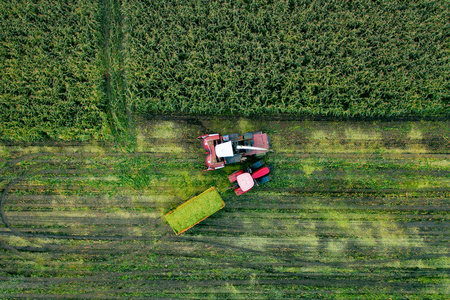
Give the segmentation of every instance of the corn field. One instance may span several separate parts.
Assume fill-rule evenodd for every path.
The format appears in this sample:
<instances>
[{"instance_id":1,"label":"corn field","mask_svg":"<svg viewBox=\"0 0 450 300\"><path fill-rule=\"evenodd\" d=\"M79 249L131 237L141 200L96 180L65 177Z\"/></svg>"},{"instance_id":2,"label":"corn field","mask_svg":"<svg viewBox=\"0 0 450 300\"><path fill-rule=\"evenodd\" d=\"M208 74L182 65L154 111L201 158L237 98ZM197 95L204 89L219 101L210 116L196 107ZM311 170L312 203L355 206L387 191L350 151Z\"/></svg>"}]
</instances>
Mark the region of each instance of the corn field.
<instances>
[{"instance_id":1,"label":"corn field","mask_svg":"<svg viewBox=\"0 0 450 300\"><path fill-rule=\"evenodd\" d=\"M107 139L118 133L127 131L134 117L160 114L269 115L279 115L350 118L444 118L450 115L449 102L450 92L449 32L450 6L448 1L261 1L240 0L232 1L175 0L159 1L116 0L42 1L20 0L0 2L0 21L0 132L2 139L29 141L51 139L70 140Z\"/></svg>"},{"instance_id":2,"label":"corn field","mask_svg":"<svg viewBox=\"0 0 450 300\"><path fill-rule=\"evenodd\" d=\"M102 77L100 66L97 59L98 54L99 26L97 19L97 1L56 1L52 0L36 1L19 0L21 1L2 1L0 5L0 59L1 63L0 74L0 132L3 138L15 140L58 139L72 139L103 138L108 131L105 126L105 102L99 88Z\"/></svg>"},{"instance_id":3,"label":"corn field","mask_svg":"<svg viewBox=\"0 0 450 300\"><path fill-rule=\"evenodd\" d=\"M132 88L132 98L136 111L144 113L160 112L202 114L293 114L348 117L366 117L431 116L448 113L449 87L449 3L444 1L210 1L193 0L189 1L128 1L123 6L130 29L127 40L129 81Z\"/></svg>"}]
</instances>

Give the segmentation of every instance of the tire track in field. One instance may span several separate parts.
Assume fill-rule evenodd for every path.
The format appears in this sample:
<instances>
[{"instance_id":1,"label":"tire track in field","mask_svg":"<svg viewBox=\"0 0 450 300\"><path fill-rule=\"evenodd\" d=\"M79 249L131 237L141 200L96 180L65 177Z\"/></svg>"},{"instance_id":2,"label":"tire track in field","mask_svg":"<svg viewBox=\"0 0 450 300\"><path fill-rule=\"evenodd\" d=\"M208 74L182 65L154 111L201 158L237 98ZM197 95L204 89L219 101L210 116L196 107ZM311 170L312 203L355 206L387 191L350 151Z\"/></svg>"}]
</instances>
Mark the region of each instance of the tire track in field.
<instances>
[{"instance_id":1,"label":"tire track in field","mask_svg":"<svg viewBox=\"0 0 450 300\"><path fill-rule=\"evenodd\" d=\"M24 170L15 178L9 182L0 195L0 215L2 221L9 232L0 233L19 237L30 240L31 244L36 244L35 238L67 240L74 241L101 241L113 244L106 250L100 253L107 256L113 255L121 244L115 244L118 242L126 242L153 241L144 247L140 245L133 247L126 246L126 251L128 256L138 255L144 250L150 251L154 248L167 237L172 235L172 231L166 230L155 236L128 235L123 232L123 226L115 229L116 235L105 235L103 231L101 235L71 234L54 232L44 233L41 228L38 232L20 230L16 228L10 223L4 210L5 204L8 198L8 193L18 185L28 179L38 175L43 175L64 174L67 170L55 169L36 170L39 166L35 166L33 170ZM0 239L0 247L1 247L21 257L23 253L71 253L83 253L84 246L73 246L77 247L71 251L72 247L62 247L47 243L43 244L38 247L34 246L12 246ZM46 156L55 157L62 157L69 156L70 158L77 157L84 158L91 156L84 153L72 153L70 154L64 153L42 152L24 156L8 161L6 165L2 169L2 174L9 169L13 171L19 163L26 161L31 161L39 165L45 164L49 162L59 166L65 161L57 162L51 159L39 159ZM162 226L162 221L159 217L152 226ZM109 153L107 157L121 157L116 153ZM114 277L113 273L107 275L101 276L106 278ZM158 156L165 157L164 153L154 153ZM89 255L95 251L95 247L89 251ZM110 220L110 223L116 225L114 220ZM145 225L151 225L147 219ZM107 225L106 222L100 229ZM90 220L93 217L86 217ZM131 228L136 227L131 224ZM131 154L136 156L140 154ZM120 258L116 258L115 260L120 260ZM29 184L26 188L29 189Z\"/></svg>"},{"instance_id":2,"label":"tire track in field","mask_svg":"<svg viewBox=\"0 0 450 300\"><path fill-rule=\"evenodd\" d=\"M8 192L19 182L25 178L22 176L18 176L7 184L0 195L0 217L4 225L8 229L15 235L23 237L25 235L11 226L5 214L4 207ZM29 155L21 156L21 157L7 161L6 165L0 170L0 174L4 174L8 169L12 169L14 166L23 161L31 159L39 156L43 154L31 154ZM14 253L17 255L20 255L20 253L16 247L9 245L5 242L0 239L0 247L1 247Z\"/></svg>"},{"instance_id":3,"label":"tire track in field","mask_svg":"<svg viewBox=\"0 0 450 300\"><path fill-rule=\"evenodd\" d=\"M23 237L40 238L48 238L72 240L92 240L115 241L143 241L148 240L148 237L132 236L109 236L87 235L74 235L66 234L62 235L53 233L49 234L42 233L24 232L20 231L15 228L7 221L6 216L2 210L2 217L5 218L4 222L8 229L10 229L12 234ZM206 244L218 249L225 250L234 251L238 250L243 252L260 255L267 256L267 253L250 249L251 248L239 247L223 243L213 242L209 240L205 241L193 238L179 237L173 237L170 232L165 232L167 233L157 237L157 243L146 248L145 250L148 251L157 247L157 244L167 241L186 241L199 244ZM37 175L52 174L54 170L42 170L29 173L28 175L19 177L12 181L2 193L2 204L4 204L8 192L17 184L27 179ZM232 266L240 268L246 268L266 272L267 268L258 264L247 262L238 262L231 260L226 263ZM12 248L14 252L19 253L24 251L29 252L52 252L52 245L45 245L41 248L33 247L26 247ZM46 155L51 155L54 153L43 153L40 155L25 156L15 161L15 164L28 159L34 159ZM287 258L282 256L272 255L271 258L293 263L298 261L287 260ZM326 266L328 264L303 262L301 264ZM129 255L137 254L141 253L144 249L140 248L129 253ZM271 271L274 275L277 272ZM210 261L215 261L212 257ZM38 160L36 162L43 162Z\"/></svg>"},{"instance_id":4,"label":"tire track in field","mask_svg":"<svg viewBox=\"0 0 450 300\"><path fill-rule=\"evenodd\" d=\"M159 241L154 244L141 247L137 245L129 248L128 257L136 257L136 262L142 253L153 251L162 257L161 261L166 259L180 262L179 268L184 272L189 270L189 264L193 261L203 261L214 265L218 262L236 269L243 269L248 268L247 274L255 273L263 279L258 283L270 285L307 284L323 286L323 277L319 276L307 278L294 278L292 272L277 271L279 266L295 267L299 265L303 266L303 260L282 249L269 248L265 250L254 249L250 246L246 247L215 240L215 233L225 233L220 227L234 220L221 220L215 219L209 223L212 227L206 230L200 226L194 234L175 237L169 231L161 232L161 236L152 236ZM398 280L413 274L413 277L432 273L425 273L419 270L414 274L414 269L403 270L396 278L392 273L396 273L395 269L386 269L382 266L376 266L374 271L383 271L390 272L392 274L382 275L377 278L369 278L367 287L379 287L379 280L384 281ZM172 279L164 279L165 274L163 273L150 281L157 284L156 290L164 291L171 286L186 291L183 281L184 276L172 276ZM147 272L137 271L115 273L107 272L105 276L83 277L101 283L108 284L112 286L121 275L141 275ZM237 286L244 286L250 284L246 281L238 280L214 280L206 281L206 285L192 278L191 287L205 288L209 286L219 287L225 283L235 284ZM255 258L248 261L232 258L233 253L241 253L250 257L268 257L277 262L270 265L259 261ZM442 254L422 254L419 249L413 249L406 259L425 259L442 257ZM290 199L317 193L325 193L329 196L328 192L320 189L303 192L299 188L287 193ZM395 283L384 283L384 287L390 288L394 287L407 289L409 291L419 289L423 286L408 282L403 285ZM342 282L348 286L362 284L366 278L358 275L350 275ZM153 285L146 279L135 279L135 284L138 289L145 287L151 288ZM383 260L374 259L368 262L374 265L380 261L384 264L397 261L397 256ZM235 210L242 215L246 209L257 208L256 201L247 206L247 202L242 202L243 210ZM71 247L59 247L60 254L66 251L77 252L80 248ZM355 269L363 270L368 266L361 261L355 261ZM336 261L329 264L319 259L320 267L336 267ZM354 243L349 246L349 250L355 250L357 254L365 254ZM330 273L331 281L339 286L339 278L331 278L338 275ZM367 191L361 194L380 196L381 194L376 191ZM353 197L362 191L348 191L347 196ZM113 257L109 262L122 261L126 264L126 259ZM436 192L431 190L422 194L423 199ZM25 248L17 248L18 251L36 251L39 249ZM322 231L324 238L332 237L332 232ZM274 191L276 195L287 194L283 189ZM269 197L263 198L260 207L269 202ZM257 235L263 231L254 230L246 234ZM190 253L186 251L181 247L191 247L195 251ZM119 249L113 249L108 253L116 253L123 250L127 247ZM47 246L48 251L59 251L56 247ZM98 249L89 249L89 255L94 255ZM309 261L305 260L312 268L317 261ZM263 195L272 189L259 189ZM201 275L201 272L192 272L192 275ZM338 191L334 195L337 199L340 197ZM223 254L214 256L213 251ZM114 247L114 242L121 239L112 241L110 245ZM300 244L295 250L302 250ZM438 195L446 195L443 190ZM255 193L255 201L260 196ZM357 207L358 202L354 200L354 206ZM242 234L246 233L241 229L238 233ZM205 250L194 253L199 248ZM393 256L398 253L386 253ZM206 235L212 231L212 236ZM367 272L368 277L373 276ZM193 154L191 159L196 159ZM176 249L178 244L181 249ZM146 238L140 241L146 242ZM54 282L49 280L48 284ZM289 172L287 169L282 172ZM310 273L303 276L310 276ZM161 154L162 158L166 154ZM219 227L214 227L217 223ZM60 239L64 239L62 234ZM197 248L192 246L199 245ZM124 289L130 291L133 289Z\"/></svg>"},{"instance_id":5,"label":"tire track in field","mask_svg":"<svg viewBox=\"0 0 450 300\"><path fill-rule=\"evenodd\" d=\"M83 236L66 234L62 235L54 234L38 234L30 232L24 232L19 230L12 226L7 217L4 208L8 196L8 192L14 188L17 184L37 175L54 174L55 170L43 170L26 172L27 170L23 171L15 178L8 183L0 195L0 216L3 223L10 232L10 234L25 238L48 238L80 240L105 240L116 241L131 240L137 237L131 236L124 237L110 236L84 235ZM63 153L42 152L23 156L7 161L6 166L1 169L2 174L9 169L14 169L18 163L26 161L41 162L37 158L48 156L57 157L63 157L68 155ZM34 247L15 247L7 244L1 241L0 246L17 254L18 250L34 252L39 251ZM46 252L45 247L38 252ZM56 173L64 171L62 170L56 170ZM85 154L81 154L82 157Z\"/></svg>"},{"instance_id":6,"label":"tire track in field","mask_svg":"<svg viewBox=\"0 0 450 300\"><path fill-rule=\"evenodd\" d=\"M131 111L127 102L127 98L126 94L127 86L126 78L124 72L123 42L124 38L123 25L123 17L121 13L121 2L116 0L101 0L99 3L101 15L100 14L101 37L99 43L99 52L100 60L103 66L103 78L101 87L105 96L104 98L105 104L105 111L110 129L114 136L119 140L123 137L129 134L131 121Z\"/></svg>"},{"instance_id":7,"label":"tire track in field","mask_svg":"<svg viewBox=\"0 0 450 300\"><path fill-rule=\"evenodd\" d=\"M3 190L0 196L0 215L1 219L5 226L17 235L22 236L22 234L11 226L5 214L4 207L8 193L16 184L27 178L22 175L15 178L16 179L11 180ZM12 169L13 167L21 162L35 158L44 155L48 155L51 153L40 153L36 154L32 154L23 156L7 161L6 166L0 170L0 174L4 174L8 169Z\"/></svg>"}]
</instances>

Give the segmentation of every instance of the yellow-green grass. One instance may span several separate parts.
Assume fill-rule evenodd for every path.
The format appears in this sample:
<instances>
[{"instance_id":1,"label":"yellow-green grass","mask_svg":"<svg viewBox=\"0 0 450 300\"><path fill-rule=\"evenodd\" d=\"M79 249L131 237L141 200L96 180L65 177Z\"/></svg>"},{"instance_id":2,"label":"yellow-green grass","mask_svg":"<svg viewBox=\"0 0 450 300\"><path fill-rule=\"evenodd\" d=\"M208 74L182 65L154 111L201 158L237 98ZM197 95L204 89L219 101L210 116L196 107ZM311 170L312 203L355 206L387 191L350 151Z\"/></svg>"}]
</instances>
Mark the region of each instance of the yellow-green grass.
<instances>
[{"instance_id":1,"label":"yellow-green grass","mask_svg":"<svg viewBox=\"0 0 450 300\"><path fill-rule=\"evenodd\" d=\"M187 230L224 207L224 203L216 188L212 187L203 193L190 199L179 206L174 210L166 214L165 218L176 234L179 234Z\"/></svg>"}]
</instances>

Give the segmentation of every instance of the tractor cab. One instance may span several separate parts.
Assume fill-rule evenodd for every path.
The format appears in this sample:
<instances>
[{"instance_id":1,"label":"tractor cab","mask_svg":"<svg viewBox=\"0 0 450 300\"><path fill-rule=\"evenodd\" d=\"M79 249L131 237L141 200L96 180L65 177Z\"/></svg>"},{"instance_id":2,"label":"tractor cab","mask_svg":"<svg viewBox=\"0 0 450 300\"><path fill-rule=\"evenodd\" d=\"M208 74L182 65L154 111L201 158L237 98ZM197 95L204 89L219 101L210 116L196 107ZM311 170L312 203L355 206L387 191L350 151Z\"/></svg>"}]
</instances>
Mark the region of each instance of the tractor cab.
<instances>
[{"instance_id":1,"label":"tractor cab","mask_svg":"<svg viewBox=\"0 0 450 300\"><path fill-rule=\"evenodd\" d=\"M270 179L268 175L274 167L270 166L264 166L262 161L258 161L243 170L239 170L233 173L228 176L229 181L234 184L231 188L235 190L236 195L241 195L252 189L255 185L258 186L268 182Z\"/></svg>"},{"instance_id":2,"label":"tractor cab","mask_svg":"<svg viewBox=\"0 0 450 300\"><path fill-rule=\"evenodd\" d=\"M218 158L222 158L231 157L235 155L235 151L234 151L232 142L230 141L216 145L215 147L215 151Z\"/></svg>"},{"instance_id":3,"label":"tractor cab","mask_svg":"<svg viewBox=\"0 0 450 300\"><path fill-rule=\"evenodd\" d=\"M245 173L238 175L236 178L237 183L242 192L246 192L252 188L254 186L255 182L251 174L249 173Z\"/></svg>"},{"instance_id":4,"label":"tractor cab","mask_svg":"<svg viewBox=\"0 0 450 300\"><path fill-rule=\"evenodd\" d=\"M215 146L215 153L218 159L219 160L223 160L225 164L229 164L238 163L246 160L246 158L242 153L237 150L236 143L231 141L227 141L229 142L222 143Z\"/></svg>"}]
</instances>

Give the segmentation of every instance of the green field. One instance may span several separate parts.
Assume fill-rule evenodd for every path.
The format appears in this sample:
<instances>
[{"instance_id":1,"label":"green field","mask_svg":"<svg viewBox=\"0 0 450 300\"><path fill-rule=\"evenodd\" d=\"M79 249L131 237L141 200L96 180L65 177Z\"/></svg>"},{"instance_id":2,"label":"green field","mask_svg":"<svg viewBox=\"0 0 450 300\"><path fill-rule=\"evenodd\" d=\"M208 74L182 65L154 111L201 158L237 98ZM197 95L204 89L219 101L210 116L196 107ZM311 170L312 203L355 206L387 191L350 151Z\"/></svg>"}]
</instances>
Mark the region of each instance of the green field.
<instances>
[{"instance_id":1,"label":"green field","mask_svg":"<svg viewBox=\"0 0 450 300\"><path fill-rule=\"evenodd\" d=\"M133 118L157 114L212 114L246 116L263 114L270 116L285 115L350 118L409 118L429 119L450 117L449 98L449 20L450 8L449 1L294 1L225 0L217 1L190 0L186 1L87 0L73 1L46 0L42 1L10 0L0 3L0 64L0 139L12 141L67 140L106 140L133 135Z\"/></svg>"},{"instance_id":2,"label":"green field","mask_svg":"<svg viewBox=\"0 0 450 300\"><path fill-rule=\"evenodd\" d=\"M104 68L99 61L99 43L100 37L99 9L97 1L57 1L53 0L37 1L19 0L17 1L1 1L0 6L0 62L0 134L2 140L20 140L24 141L52 139L71 140L104 139L111 135L107 124L107 104L101 87Z\"/></svg>"},{"instance_id":3,"label":"green field","mask_svg":"<svg viewBox=\"0 0 450 300\"><path fill-rule=\"evenodd\" d=\"M449 114L449 30L450 6L448 1L286 1L237 0L233 1L154 1L149 4L136 0L123 5L125 19L129 27L126 43L129 55L127 76L136 110L146 114L157 112L163 113L228 114L250 115L261 114L297 114L318 116L359 117L435 116Z\"/></svg>"},{"instance_id":4,"label":"green field","mask_svg":"<svg viewBox=\"0 0 450 300\"><path fill-rule=\"evenodd\" d=\"M448 1L395 1L241 0L231 1L41 0L0 1L0 299L314 299L450 299L449 209L450 189L450 89L449 32L450 6ZM264 158L275 167L270 182L238 197L230 190L227 175L242 167L236 164L213 172L204 172L205 152L196 136L211 133L242 133L261 130L269 134L274 151ZM183 203L214 185L227 206L184 233L176 236L163 216Z\"/></svg>"},{"instance_id":5,"label":"green field","mask_svg":"<svg viewBox=\"0 0 450 300\"><path fill-rule=\"evenodd\" d=\"M0 148L1 199L0 254L0 298L54 298L113 299L117 298L208 299L274 299L291 298L336 299L449 299L449 259L450 123L429 121L409 122L320 122L277 119L267 120L176 117L156 117L150 120L137 122L137 141L134 149L91 143L4 143ZM204 172L204 151L196 137L209 132L245 132L260 129L270 134L273 150L265 159L275 166L272 181L239 197L229 190L226 175L237 169L233 166L212 172ZM180 236L175 235L163 217L167 212L210 186L217 186L227 206Z\"/></svg>"}]
</instances>

